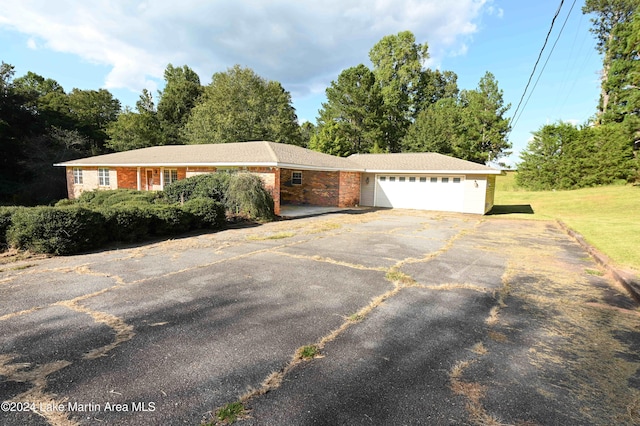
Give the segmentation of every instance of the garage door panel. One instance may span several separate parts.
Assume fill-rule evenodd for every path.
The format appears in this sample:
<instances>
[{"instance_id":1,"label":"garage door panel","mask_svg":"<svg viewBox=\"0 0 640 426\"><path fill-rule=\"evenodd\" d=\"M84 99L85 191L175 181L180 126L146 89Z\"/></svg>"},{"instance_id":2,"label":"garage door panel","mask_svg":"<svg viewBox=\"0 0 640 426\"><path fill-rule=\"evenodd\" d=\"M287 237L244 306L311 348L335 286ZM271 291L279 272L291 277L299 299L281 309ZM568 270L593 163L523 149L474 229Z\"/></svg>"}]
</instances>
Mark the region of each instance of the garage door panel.
<instances>
[{"instance_id":1,"label":"garage door panel","mask_svg":"<svg viewBox=\"0 0 640 426\"><path fill-rule=\"evenodd\" d=\"M457 182L453 182L453 177L438 177L434 183L429 176L424 181L420 181L420 175L377 175L376 183L375 205L381 207L433 210L444 211L462 211L464 193L461 177L456 176Z\"/></svg>"}]
</instances>

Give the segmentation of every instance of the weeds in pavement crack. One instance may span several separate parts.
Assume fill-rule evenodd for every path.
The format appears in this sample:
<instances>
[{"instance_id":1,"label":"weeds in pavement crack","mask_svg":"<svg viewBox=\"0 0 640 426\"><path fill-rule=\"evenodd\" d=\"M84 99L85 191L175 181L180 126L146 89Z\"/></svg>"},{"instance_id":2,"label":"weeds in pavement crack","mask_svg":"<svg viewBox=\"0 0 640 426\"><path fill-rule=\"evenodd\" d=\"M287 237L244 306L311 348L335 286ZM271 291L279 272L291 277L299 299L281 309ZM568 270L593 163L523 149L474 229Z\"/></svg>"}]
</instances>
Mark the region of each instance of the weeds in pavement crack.
<instances>
[{"instance_id":1,"label":"weeds in pavement crack","mask_svg":"<svg viewBox=\"0 0 640 426\"><path fill-rule=\"evenodd\" d=\"M55 400L54 395L45 392L47 385L47 377L52 374L72 364L70 361L60 360L51 362L41 365L34 366L30 363L10 363L16 356L3 354L5 355L0 355L0 376L5 376L4 380L8 382L27 383L33 385L30 389L14 397L11 401L25 403L36 414L42 417L50 424L54 426L74 426L78 424L74 421L70 420L64 411L43 409L43 407L54 407L58 406L63 402Z\"/></svg>"}]
</instances>

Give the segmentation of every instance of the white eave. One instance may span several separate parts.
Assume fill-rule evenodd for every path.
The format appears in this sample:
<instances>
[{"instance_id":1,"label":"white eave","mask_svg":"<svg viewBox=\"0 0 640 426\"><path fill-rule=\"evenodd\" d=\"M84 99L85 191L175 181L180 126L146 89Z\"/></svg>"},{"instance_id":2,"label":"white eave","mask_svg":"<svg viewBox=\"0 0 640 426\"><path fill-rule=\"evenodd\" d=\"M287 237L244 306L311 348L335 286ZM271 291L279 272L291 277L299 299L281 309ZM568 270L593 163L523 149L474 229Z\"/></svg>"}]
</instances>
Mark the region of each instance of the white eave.
<instances>
[{"instance_id":1,"label":"white eave","mask_svg":"<svg viewBox=\"0 0 640 426\"><path fill-rule=\"evenodd\" d=\"M163 168L182 167L271 167L275 167L287 169L323 171L335 171L362 172L365 170L360 168L329 167L295 164L271 162L254 163L246 162L242 163L228 162L196 163L140 163L133 164L119 163L75 163L71 162L57 163L53 166L66 167L109 167L144 168L159 167Z\"/></svg>"}]
</instances>

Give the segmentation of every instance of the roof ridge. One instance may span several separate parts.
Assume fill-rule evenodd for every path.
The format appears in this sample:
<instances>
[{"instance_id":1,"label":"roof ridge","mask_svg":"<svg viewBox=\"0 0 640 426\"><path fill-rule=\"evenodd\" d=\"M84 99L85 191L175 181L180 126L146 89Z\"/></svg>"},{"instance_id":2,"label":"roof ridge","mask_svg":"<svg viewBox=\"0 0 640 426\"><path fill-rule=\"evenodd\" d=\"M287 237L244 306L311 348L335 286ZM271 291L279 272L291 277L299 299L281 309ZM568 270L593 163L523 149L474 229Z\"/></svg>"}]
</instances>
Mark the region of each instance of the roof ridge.
<instances>
[{"instance_id":1,"label":"roof ridge","mask_svg":"<svg viewBox=\"0 0 640 426\"><path fill-rule=\"evenodd\" d=\"M271 145L271 144L275 142L267 141L263 141L264 144L266 144L268 150L274 162L278 163L279 161L279 159L275 151Z\"/></svg>"}]
</instances>

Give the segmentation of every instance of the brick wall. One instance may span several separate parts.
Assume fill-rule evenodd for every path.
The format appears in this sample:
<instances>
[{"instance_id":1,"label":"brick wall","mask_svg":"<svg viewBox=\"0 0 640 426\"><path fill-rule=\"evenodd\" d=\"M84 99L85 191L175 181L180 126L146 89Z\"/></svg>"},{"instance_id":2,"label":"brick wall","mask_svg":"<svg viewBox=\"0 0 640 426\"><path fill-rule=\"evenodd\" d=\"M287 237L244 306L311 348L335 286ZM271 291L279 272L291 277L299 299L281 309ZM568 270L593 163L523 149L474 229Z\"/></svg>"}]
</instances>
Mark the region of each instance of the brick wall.
<instances>
[{"instance_id":1,"label":"brick wall","mask_svg":"<svg viewBox=\"0 0 640 426\"><path fill-rule=\"evenodd\" d=\"M339 198L338 207L352 207L358 205L360 202L360 184L361 172L340 172L339 183Z\"/></svg>"},{"instance_id":2,"label":"brick wall","mask_svg":"<svg viewBox=\"0 0 640 426\"><path fill-rule=\"evenodd\" d=\"M76 167L66 167L67 186L68 196L69 199L76 199L85 191L113 189L118 189L118 175L115 168L107 168L109 171L109 186L99 186L98 167L84 167L79 167L82 171L83 184L74 184L74 180L73 169Z\"/></svg>"},{"instance_id":3,"label":"brick wall","mask_svg":"<svg viewBox=\"0 0 640 426\"><path fill-rule=\"evenodd\" d=\"M187 168L185 167L181 167L183 168L177 168L178 180L181 180L186 178L187 174Z\"/></svg>"},{"instance_id":4,"label":"brick wall","mask_svg":"<svg viewBox=\"0 0 640 426\"><path fill-rule=\"evenodd\" d=\"M75 199L79 197L81 193L81 187L79 184L77 188L74 182L73 167L66 167L66 179L68 195L68 199Z\"/></svg>"},{"instance_id":5,"label":"brick wall","mask_svg":"<svg viewBox=\"0 0 640 426\"><path fill-rule=\"evenodd\" d=\"M130 189L137 190L137 168L116 167L115 169L117 174L117 183L119 189Z\"/></svg>"},{"instance_id":6,"label":"brick wall","mask_svg":"<svg viewBox=\"0 0 640 426\"><path fill-rule=\"evenodd\" d=\"M73 169L76 167L66 167L68 198L71 199L77 199L85 191L92 191L99 188L98 181L98 167L78 167L82 170L83 184L74 184L74 180Z\"/></svg>"},{"instance_id":7,"label":"brick wall","mask_svg":"<svg viewBox=\"0 0 640 426\"><path fill-rule=\"evenodd\" d=\"M217 168L213 167L187 167L189 168L185 168L185 177L191 177L197 175L209 173L215 173Z\"/></svg>"},{"instance_id":8,"label":"brick wall","mask_svg":"<svg viewBox=\"0 0 640 426\"><path fill-rule=\"evenodd\" d=\"M297 170L285 169L281 169L281 183L280 188L281 202L284 204L291 204L298 205L303 204L323 206L339 206L340 172L318 171L313 171L305 170L301 171L302 175L302 184L298 185L292 183L292 174Z\"/></svg>"}]
</instances>

